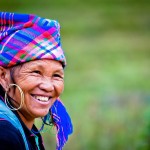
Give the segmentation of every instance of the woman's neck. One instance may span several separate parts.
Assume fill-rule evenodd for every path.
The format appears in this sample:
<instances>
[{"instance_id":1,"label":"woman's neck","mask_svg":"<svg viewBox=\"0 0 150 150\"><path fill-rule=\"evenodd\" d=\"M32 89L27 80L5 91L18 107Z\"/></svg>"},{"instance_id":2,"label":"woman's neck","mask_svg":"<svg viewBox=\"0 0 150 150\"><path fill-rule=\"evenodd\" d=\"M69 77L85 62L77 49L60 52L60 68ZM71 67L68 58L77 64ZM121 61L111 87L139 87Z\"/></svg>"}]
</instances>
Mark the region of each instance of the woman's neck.
<instances>
[{"instance_id":1,"label":"woman's neck","mask_svg":"<svg viewBox=\"0 0 150 150\"><path fill-rule=\"evenodd\" d=\"M34 122L34 119L27 119L23 116L25 115L21 115L23 114L18 111L18 114L23 122L27 127L27 128L31 130L33 126Z\"/></svg>"}]
</instances>

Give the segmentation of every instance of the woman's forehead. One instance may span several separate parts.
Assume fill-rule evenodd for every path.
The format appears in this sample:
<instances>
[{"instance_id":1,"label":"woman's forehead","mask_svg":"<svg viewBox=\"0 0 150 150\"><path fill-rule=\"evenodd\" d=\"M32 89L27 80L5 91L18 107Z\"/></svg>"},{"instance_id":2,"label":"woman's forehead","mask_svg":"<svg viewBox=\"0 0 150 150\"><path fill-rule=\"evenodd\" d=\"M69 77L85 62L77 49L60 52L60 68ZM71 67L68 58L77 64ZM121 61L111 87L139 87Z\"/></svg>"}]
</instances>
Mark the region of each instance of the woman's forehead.
<instances>
[{"instance_id":1,"label":"woman's forehead","mask_svg":"<svg viewBox=\"0 0 150 150\"><path fill-rule=\"evenodd\" d=\"M36 60L28 62L23 64L22 66L24 69L27 68L36 68L37 67L42 69L46 69L47 70L51 68L55 68L58 69L63 70L62 64L58 61L54 60L48 60L45 59L41 60Z\"/></svg>"}]
</instances>

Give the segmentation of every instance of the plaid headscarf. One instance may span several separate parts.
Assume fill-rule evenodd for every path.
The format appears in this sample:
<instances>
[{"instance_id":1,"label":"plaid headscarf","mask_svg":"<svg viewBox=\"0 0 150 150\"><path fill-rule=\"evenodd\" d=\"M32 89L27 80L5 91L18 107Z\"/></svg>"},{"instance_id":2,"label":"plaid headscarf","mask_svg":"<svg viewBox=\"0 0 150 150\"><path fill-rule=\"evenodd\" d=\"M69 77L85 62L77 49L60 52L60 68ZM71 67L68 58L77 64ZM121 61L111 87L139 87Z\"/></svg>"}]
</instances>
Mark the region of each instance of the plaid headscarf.
<instances>
[{"instance_id":1,"label":"plaid headscarf","mask_svg":"<svg viewBox=\"0 0 150 150\"><path fill-rule=\"evenodd\" d=\"M0 66L7 67L11 67L23 63L34 60L45 59L50 59L60 61L64 68L66 64L66 60L61 46L60 39L60 26L58 22L54 20L45 19L32 14L23 14L4 12L0 12ZM73 128L70 117L60 99L57 99L53 105L50 109L50 111L52 114L52 118L56 127L58 132L56 136L57 138L57 145L56 149L61 150L64 145L68 139L68 135L73 132ZM44 118L49 118L51 114L47 114Z\"/></svg>"},{"instance_id":2,"label":"plaid headscarf","mask_svg":"<svg viewBox=\"0 0 150 150\"><path fill-rule=\"evenodd\" d=\"M39 17L34 15L22 14L10 13L4 12L0 12L0 65L4 67L9 67L25 62L33 60L42 59L52 59L60 61L65 67L66 63L65 57L63 51L61 47L60 38L60 26L58 22L54 20L51 20Z\"/></svg>"}]
</instances>

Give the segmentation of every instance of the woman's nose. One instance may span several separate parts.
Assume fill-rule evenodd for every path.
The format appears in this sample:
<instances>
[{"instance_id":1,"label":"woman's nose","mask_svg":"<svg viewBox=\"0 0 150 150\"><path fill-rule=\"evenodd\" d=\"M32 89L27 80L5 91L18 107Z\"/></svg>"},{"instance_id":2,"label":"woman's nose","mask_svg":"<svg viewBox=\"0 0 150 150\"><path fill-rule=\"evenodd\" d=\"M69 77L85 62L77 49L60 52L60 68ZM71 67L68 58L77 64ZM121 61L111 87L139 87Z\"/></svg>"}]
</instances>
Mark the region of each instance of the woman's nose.
<instances>
[{"instance_id":1,"label":"woman's nose","mask_svg":"<svg viewBox=\"0 0 150 150\"><path fill-rule=\"evenodd\" d=\"M52 80L49 78L45 78L43 79L42 80L40 85L40 89L44 90L48 92L53 91L54 90L54 86Z\"/></svg>"}]
</instances>

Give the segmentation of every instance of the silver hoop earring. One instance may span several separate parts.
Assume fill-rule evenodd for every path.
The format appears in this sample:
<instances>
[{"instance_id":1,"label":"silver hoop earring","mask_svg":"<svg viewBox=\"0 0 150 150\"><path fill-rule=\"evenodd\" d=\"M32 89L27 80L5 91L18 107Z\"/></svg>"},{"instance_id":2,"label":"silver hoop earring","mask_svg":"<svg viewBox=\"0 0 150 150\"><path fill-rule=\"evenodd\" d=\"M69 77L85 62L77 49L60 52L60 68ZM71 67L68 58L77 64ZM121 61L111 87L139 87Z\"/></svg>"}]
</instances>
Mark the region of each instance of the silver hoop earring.
<instances>
[{"instance_id":1,"label":"silver hoop earring","mask_svg":"<svg viewBox=\"0 0 150 150\"><path fill-rule=\"evenodd\" d=\"M5 103L7 107L11 110L18 110L23 106L24 102L24 94L21 88L16 84L9 84L7 91L5 93ZM9 88L13 87L11 86L16 86L18 89L20 93L21 98L21 102L19 107L17 108L13 107L9 102L7 95ZM8 107L8 105L9 105L9 106ZM10 107L11 107L11 108L10 109Z\"/></svg>"}]
</instances>

